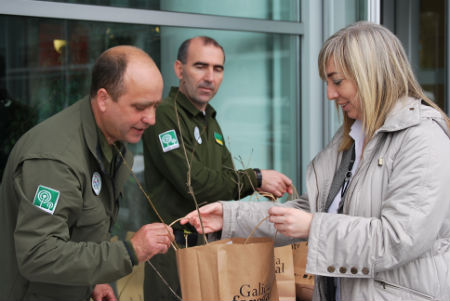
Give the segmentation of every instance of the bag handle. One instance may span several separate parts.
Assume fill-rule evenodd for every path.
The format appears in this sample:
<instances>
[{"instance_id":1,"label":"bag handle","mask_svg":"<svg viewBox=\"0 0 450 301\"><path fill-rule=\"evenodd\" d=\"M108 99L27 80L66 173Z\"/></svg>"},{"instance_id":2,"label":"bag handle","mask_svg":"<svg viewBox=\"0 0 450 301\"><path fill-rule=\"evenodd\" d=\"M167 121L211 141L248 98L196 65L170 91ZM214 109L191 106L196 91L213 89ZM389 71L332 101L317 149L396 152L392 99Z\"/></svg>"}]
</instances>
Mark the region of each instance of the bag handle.
<instances>
[{"instance_id":1,"label":"bag handle","mask_svg":"<svg viewBox=\"0 0 450 301\"><path fill-rule=\"evenodd\" d=\"M261 220L253 229L245 241L244 244L246 244L248 240L252 237L261 224L271 216L267 216ZM274 197L273 194L265 192L257 192L261 195L274 201L275 203L277 200L278 199ZM293 200L299 198L299 195L297 190L295 186L292 183L293 192L291 200ZM275 234L273 239L275 240L278 230L276 230Z\"/></svg>"},{"instance_id":2,"label":"bag handle","mask_svg":"<svg viewBox=\"0 0 450 301\"><path fill-rule=\"evenodd\" d=\"M252 238L254 234L261 224L269 218L271 216L267 215L269 216L264 217L253 229L245 241L244 244L246 244L250 238ZM278 232L278 230L276 230L273 240L274 238L274 241Z\"/></svg>"}]
</instances>

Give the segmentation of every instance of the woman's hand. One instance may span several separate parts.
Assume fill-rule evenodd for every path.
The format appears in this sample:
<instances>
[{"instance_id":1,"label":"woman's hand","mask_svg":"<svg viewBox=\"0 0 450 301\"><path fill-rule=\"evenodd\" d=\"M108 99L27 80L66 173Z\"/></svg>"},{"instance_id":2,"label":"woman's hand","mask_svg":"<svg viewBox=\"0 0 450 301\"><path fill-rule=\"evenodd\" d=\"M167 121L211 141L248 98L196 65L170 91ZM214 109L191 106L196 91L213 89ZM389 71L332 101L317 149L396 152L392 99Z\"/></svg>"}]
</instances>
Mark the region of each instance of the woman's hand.
<instances>
[{"instance_id":1,"label":"woman's hand","mask_svg":"<svg viewBox=\"0 0 450 301\"><path fill-rule=\"evenodd\" d=\"M199 209L205 233L209 233L216 232L222 230L223 226L223 207L221 203L217 202L203 206ZM180 220L180 224L185 225L183 224L189 223L196 228L196 231L201 234L203 233L201 226L200 221L197 210L194 210L186 215L185 217Z\"/></svg>"},{"instance_id":2,"label":"woman's hand","mask_svg":"<svg viewBox=\"0 0 450 301\"><path fill-rule=\"evenodd\" d=\"M307 238L309 235L310 227L312 219L312 214L302 210L293 208L279 207L271 207L268 212L270 217L269 221L273 223L278 232L282 233L283 235L295 238Z\"/></svg>"}]
</instances>

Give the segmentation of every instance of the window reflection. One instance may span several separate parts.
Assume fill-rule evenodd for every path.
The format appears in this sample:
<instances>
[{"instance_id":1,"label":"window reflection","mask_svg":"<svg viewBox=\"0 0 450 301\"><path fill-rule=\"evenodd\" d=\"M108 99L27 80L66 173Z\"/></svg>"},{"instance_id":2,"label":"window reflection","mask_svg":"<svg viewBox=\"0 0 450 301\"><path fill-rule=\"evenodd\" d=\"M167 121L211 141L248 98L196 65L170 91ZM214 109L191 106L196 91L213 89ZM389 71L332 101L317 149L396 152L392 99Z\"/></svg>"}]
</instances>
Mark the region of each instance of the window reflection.
<instances>
[{"instance_id":1,"label":"window reflection","mask_svg":"<svg viewBox=\"0 0 450 301\"><path fill-rule=\"evenodd\" d=\"M189 1L183 0L89 0L47 0L45 1L108 6L132 8L167 11L174 12L203 14L261 19L270 20L295 21L299 21L299 11L300 1L296 0L272 0L268 1L258 0L223 0L219 1L203 0L193 0Z\"/></svg>"},{"instance_id":2,"label":"window reflection","mask_svg":"<svg viewBox=\"0 0 450 301\"><path fill-rule=\"evenodd\" d=\"M419 59L418 68L418 79L426 93L444 110L445 96L445 51L446 47L445 26L445 0L420 0L420 25L418 55Z\"/></svg>"},{"instance_id":3,"label":"window reflection","mask_svg":"<svg viewBox=\"0 0 450 301\"><path fill-rule=\"evenodd\" d=\"M2 81L11 96L20 102L36 109L38 113L38 121L42 121L87 94L90 82L90 68L99 54L107 48L121 44L129 44L138 46L152 54L156 62L159 63L159 28L155 26L143 26L74 21L2 16L0 17L4 34L0 36L2 48L0 52L6 60L5 69Z\"/></svg>"},{"instance_id":4,"label":"window reflection","mask_svg":"<svg viewBox=\"0 0 450 301\"><path fill-rule=\"evenodd\" d=\"M1 170L14 143L30 127L58 112L86 95L89 90L91 69L97 57L106 49L119 44L135 45L149 52L162 71L165 87L165 97L170 86L179 84L173 70L177 50L182 41L196 35L208 35L215 38L224 46L227 56L223 85L211 104L216 108L225 139L234 157L237 168L248 167L272 168L282 171L296 182L297 154L296 112L300 102L296 93L299 83L297 72L298 35L285 35L153 26L7 16L0 16L0 70L1 95L0 114L9 118L1 118L2 141ZM143 194L131 176L125 188L126 194L119 213L119 220L114 231L119 234L129 230L135 230L147 220L150 209ZM142 144L129 145L136 157L133 168L138 178L143 182Z\"/></svg>"}]
</instances>

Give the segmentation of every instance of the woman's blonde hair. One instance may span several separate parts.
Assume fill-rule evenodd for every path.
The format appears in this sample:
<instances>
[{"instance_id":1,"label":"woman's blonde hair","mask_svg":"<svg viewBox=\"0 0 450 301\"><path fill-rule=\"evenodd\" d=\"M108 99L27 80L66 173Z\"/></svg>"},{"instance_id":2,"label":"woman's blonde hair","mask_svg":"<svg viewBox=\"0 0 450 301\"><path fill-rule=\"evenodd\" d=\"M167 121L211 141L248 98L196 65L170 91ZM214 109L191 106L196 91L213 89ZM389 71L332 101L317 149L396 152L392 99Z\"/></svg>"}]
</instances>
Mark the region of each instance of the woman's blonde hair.
<instances>
[{"instance_id":1,"label":"woman's blonde hair","mask_svg":"<svg viewBox=\"0 0 450 301\"><path fill-rule=\"evenodd\" d=\"M358 22L338 31L325 42L320 52L318 60L319 73L323 81L327 79L327 67L329 60L333 59L336 69L343 73L345 78L351 80L355 83L361 104L363 126L367 141L372 138L376 130L383 125L387 116L400 97L408 96L420 99L441 112L449 125L448 116L432 101L426 97L416 79L401 43L395 35L382 26L368 22ZM341 151L347 149L352 145L353 141L349 135L350 129L354 121L344 114L344 135L340 147Z\"/></svg>"}]
</instances>

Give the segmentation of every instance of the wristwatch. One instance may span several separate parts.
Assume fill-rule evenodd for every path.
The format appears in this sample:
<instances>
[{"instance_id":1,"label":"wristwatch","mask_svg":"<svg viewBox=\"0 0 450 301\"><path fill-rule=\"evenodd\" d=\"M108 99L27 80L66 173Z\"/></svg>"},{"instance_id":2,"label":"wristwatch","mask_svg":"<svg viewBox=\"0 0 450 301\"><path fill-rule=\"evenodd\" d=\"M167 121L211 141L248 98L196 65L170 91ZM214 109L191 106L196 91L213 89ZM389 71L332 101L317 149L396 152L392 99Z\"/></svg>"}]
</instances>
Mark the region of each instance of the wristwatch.
<instances>
[{"instance_id":1,"label":"wristwatch","mask_svg":"<svg viewBox=\"0 0 450 301\"><path fill-rule=\"evenodd\" d=\"M255 171L257 184L257 188L260 188L262 184L262 174L260 169L258 168L254 168L253 170Z\"/></svg>"}]
</instances>

